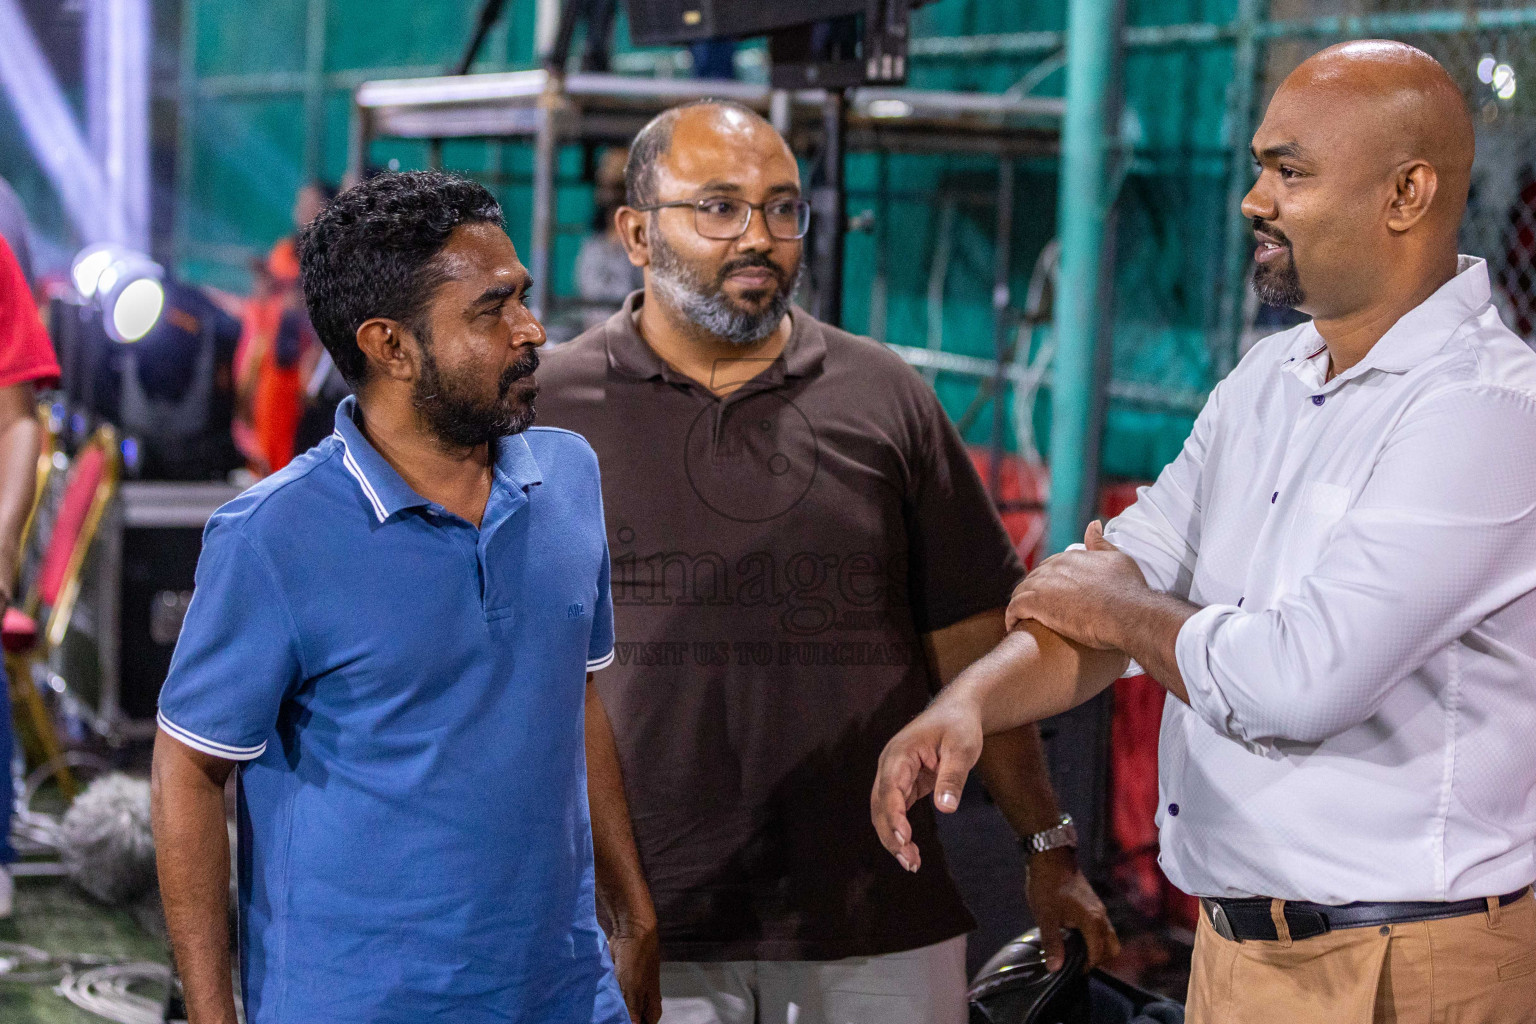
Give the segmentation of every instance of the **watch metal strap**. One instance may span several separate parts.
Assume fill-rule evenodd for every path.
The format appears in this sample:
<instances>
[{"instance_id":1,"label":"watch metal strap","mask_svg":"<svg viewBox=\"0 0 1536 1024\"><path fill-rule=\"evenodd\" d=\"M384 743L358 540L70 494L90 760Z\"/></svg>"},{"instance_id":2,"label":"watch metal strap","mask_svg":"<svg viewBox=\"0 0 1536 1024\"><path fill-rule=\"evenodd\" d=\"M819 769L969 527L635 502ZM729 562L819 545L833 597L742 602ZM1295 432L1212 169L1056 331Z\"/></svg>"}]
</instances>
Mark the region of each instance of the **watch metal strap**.
<instances>
[{"instance_id":1,"label":"watch metal strap","mask_svg":"<svg viewBox=\"0 0 1536 1024\"><path fill-rule=\"evenodd\" d=\"M1023 840L1022 844L1026 852L1031 855L1063 847L1076 847L1078 843L1078 836L1070 815L1063 814L1056 825L1051 828L1035 833Z\"/></svg>"}]
</instances>

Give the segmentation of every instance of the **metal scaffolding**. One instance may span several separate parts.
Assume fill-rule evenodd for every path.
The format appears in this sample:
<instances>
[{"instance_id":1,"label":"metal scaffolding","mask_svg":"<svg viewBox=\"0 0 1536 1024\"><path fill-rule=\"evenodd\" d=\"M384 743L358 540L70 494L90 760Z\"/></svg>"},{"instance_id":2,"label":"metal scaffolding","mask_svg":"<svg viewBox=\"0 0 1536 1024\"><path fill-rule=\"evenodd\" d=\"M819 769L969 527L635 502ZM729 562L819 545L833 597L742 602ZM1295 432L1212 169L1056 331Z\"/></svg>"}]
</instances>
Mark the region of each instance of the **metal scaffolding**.
<instances>
[{"instance_id":1,"label":"metal scaffolding","mask_svg":"<svg viewBox=\"0 0 1536 1024\"><path fill-rule=\"evenodd\" d=\"M550 307L550 258L554 235L555 170L560 144L577 141L626 145L648 119L669 106L710 96L742 103L769 115L776 107L788 116L787 135L797 153L813 150L823 137L826 90L800 90L776 94L765 85L578 73L561 79L536 71L367 82L356 91L349 163L352 174L361 174L373 138L532 138L534 147L532 231L529 265L535 281L532 306L543 315ZM1004 159L1053 154L1064 101L1052 98L881 88L854 89L849 104L846 146L850 151L982 153Z\"/></svg>"},{"instance_id":2,"label":"metal scaffolding","mask_svg":"<svg viewBox=\"0 0 1536 1024\"><path fill-rule=\"evenodd\" d=\"M1068 85L1063 99L1035 97L1025 87L994 94L895 89L858 89L851 98L847 146L852 151L990 154L999 160L994 268L994 359L893 345L910 362L925 369L973 376L997 399L1007 381L1017 389L1052 384L1050 548L1056 550L1075 539L1093 511L1105 400L1185 414L1198 410L1203 394L1110 380L1107 361L1118 178L1133 157L1120 134L1118 77L1125 54L1227 48L1233 57L1221 128L1223 197L1222 226L1211 241L1217 271L1203 307L1210 311L1205 332L1213 379L1220 379L1235 364L1254 311L1247 284L1249 266L1248 225L1237 208L1250 183L1247 150L1268 76L1277 73L1274 45L1291 39L1319 43L1360 36L1390 36L1479 48L1485 39L1536 38L1536 6L1483 9L1472 3L1453 9L1269 19L1271 0L1237 0L1235 18L1227 22L1124 27L1123 0L1071 0L1066 31L914 39L912 59L928 63L1006 56L1040 58L1025 80L1032 87L1065 64ZM624 144L648 117L668 105L708 95L736 100L775 116L798 153L818 146L825 95L821 90L774 94L765 85L612 75L572 75L561 81L533 72L365 82L356 92L350 158L353 171L360 170L374 138L524 138L535 143L532 266L538 307L548 310L556 162L561 144L576 140ZM1013 164L1027 156L1061 156L1058 220L1062 262L1054 303L1054 367L1030 368L1028 346L1007 343L1018 318L1008 291ZM1005 417L993 415L993 448L1001 451ZM1469 69L1451 68L1466 86ZM872 321L884 322L884 308L872 311ZM635 69L650 55L632 54Z\"/></svg>"}]
</instances>

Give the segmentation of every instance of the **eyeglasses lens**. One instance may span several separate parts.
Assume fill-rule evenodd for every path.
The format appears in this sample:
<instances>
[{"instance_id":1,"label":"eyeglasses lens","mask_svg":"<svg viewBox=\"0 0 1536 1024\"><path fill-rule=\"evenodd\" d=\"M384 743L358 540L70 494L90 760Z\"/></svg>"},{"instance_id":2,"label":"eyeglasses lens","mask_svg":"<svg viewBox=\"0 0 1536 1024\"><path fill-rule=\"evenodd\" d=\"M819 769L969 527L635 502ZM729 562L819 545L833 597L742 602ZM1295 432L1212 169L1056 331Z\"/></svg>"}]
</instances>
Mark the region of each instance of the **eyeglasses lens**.
<instances>
[{"instance_id":1,"label":"eyeglasses lens","mask_svg":"<svg viewBox=\"0 0 1536 1024\"><path fill-rule=\"evenodd\" d=\"M744 201L721 199L695 206L696 228L699 234L710 239L729 240L740 237L747 229L752 207ZM803 237L808 229L810 214L809 203L803 200L780 200L769 203L764 209L764 220L770 235L781 240L795 240Z\"/></svg>"}]
</instances>

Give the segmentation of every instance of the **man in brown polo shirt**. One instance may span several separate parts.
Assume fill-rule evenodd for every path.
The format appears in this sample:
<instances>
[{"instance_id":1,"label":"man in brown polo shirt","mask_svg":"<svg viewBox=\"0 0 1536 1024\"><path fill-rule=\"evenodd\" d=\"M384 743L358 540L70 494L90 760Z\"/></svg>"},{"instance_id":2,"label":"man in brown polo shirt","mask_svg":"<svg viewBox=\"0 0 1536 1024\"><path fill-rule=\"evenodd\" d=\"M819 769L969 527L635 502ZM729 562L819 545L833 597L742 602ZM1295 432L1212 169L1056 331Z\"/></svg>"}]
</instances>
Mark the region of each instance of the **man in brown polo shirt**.
<instances>
[{"instance_id":1,"label":"man in brown polo shirt","mask_svg":"<svg viewBox=\"0 0 1536 1024\"><path fill-rule=\"evenodd\" d=\"M638 843L658 913L665 1019L671 1023L956 1024L965 1020L965 934L974 926L948 874L925 805L913 808L913 829L931 853L921 865L892 862L864 820L880 749L948 680L1004 637L1003 609L1023 571L958 437L930 388L894 354L790 308L808 219L793 154L755 112L727 103L699 103L663 112L636 137L626 172L627 204L615 218L622 242L646 283L611 320L549 353L540 372L539 421L583 433L601 458L618 640L615 665L598 680L616 735ZM1032 910L1054 939L1058 924L1083 929L1097 961L1116 944L1100 903L1079 872L1032 727L989 740L984 758L988 787L1019 834L1052 848L1031 857L1028 890Z\"/></svg>"}]
</instances>

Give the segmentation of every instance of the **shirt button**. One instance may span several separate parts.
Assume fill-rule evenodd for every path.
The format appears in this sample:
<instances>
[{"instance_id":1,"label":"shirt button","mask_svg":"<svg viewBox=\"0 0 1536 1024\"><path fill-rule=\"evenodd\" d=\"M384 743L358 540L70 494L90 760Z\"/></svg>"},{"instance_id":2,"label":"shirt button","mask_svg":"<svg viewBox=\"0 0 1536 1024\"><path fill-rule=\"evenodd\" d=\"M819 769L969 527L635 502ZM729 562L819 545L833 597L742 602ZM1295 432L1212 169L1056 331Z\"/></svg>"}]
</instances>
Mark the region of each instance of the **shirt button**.
<instances>
[{"instance_id":1,"label":"shirt button","mask_svg":"<svg viewBox=\"0 0 1536 1024\"><path fill-rule=\"evenodd\" d=\"M1311 400L1314 406L1322 406L1325 400L1325 396L1321 395L1314 395Z\"/></svg>"},{"instance_id":2,"label":"shirt button","mask_svg":"<svg viewBox=\"0 0 1536 1024\"><path fill-rule=\"evenodd\" d=\"M1173 816L1178 816L1180 809L1178 803L1171 803L1168 807L1169 814Z\"/></svg>"}]
</instances>

